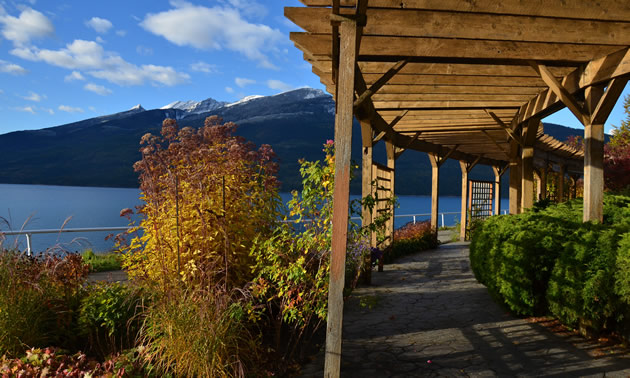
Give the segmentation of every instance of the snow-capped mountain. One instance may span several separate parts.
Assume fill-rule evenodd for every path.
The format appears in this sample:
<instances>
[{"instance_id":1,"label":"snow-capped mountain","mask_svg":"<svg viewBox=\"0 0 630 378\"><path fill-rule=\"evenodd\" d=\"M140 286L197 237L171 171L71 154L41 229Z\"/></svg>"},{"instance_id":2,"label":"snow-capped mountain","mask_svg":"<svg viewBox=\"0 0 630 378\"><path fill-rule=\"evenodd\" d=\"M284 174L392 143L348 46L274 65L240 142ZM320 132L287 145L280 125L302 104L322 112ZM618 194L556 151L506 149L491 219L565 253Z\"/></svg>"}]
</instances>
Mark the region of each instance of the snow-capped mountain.
<instances>
[{"instance_id":1,"label":"snow-capped mountain","mask_svg":"<svg viewBox=\"0 0 630 378\"><path fill-rule=\"evenodd\" d=\"M160 108L164 110L169 109L177 109L182 110L187 113L197 114L202 113L209 112L222 107L226 105L228 102L218 101L211 98L198 102L190 100L188 101L176 101Z\"/></svg>"}]
</instances>

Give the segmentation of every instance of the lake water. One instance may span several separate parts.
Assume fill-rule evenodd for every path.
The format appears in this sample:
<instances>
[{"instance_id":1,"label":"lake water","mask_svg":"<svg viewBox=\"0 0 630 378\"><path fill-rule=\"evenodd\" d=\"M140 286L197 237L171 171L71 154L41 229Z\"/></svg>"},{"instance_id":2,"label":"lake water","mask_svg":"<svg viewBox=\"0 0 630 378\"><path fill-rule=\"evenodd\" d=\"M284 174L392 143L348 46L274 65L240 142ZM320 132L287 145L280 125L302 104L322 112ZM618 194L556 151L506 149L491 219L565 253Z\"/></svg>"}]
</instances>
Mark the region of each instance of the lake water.
<instances>
[{"instance_id":1,"label":"lake water","mask_svg":"<svg viewBox=\"0 0 630 378\"><path fill-rule=\"evenodd\" d=\"M128 220L119 216L120 210L124 208L132 208L143 203L139 199L139 189L26 185L0 184L0 217L5 218L10 225L0 222L0 231L15 230L27 230L73 228L123 227L128 225ZM58 243L69 250L82 250L89 247L97 251L106 251L112 248L113 241L104 241L109 232L92 232L88 233L37 234L32 236L32 247L34 251L41 251ZM404 195L398 197L399 207L396 211L396 215L421 214L430 213L431 200L430 196L412 196ZM452 212L459 214L445 214L444 218L446 226L455 224L459 218L461 203L460 197L445 197L440 197L439 211L447 213ZM8 237L4 244L12 246L15 242L23 250L26 246L26 240L23 235L16 239ZM396 218L395 225L398 227L414 219L410 216ZM502 209L508 209L508 199L502 199ZM283 200L287 201L290 197L290 193L281 193ZM415 220L427 220L429 216L419 217ZM360 196L352 196L354 200Z\"/></svg>"}]
</instances>

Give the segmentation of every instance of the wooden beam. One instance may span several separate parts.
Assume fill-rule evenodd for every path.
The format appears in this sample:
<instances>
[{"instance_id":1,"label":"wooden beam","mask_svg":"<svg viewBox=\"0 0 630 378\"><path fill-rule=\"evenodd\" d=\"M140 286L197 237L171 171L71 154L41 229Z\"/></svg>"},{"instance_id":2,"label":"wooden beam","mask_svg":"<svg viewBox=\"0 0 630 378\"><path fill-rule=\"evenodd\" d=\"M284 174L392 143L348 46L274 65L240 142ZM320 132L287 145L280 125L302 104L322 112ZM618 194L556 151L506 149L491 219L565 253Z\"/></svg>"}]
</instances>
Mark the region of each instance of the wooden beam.
<instances>
[{"instance_id":1,"label":"wooden beam","mask_svg":"<svg viewBox=\"0 0 630 378\"><path fill-rule=\"evenodd\" d=\"M606 90L593 112L591 116L591 123L598 124L604 124L626 85L628 78L622 77L624 78L617 78L613 79L609 82Z\"/></svg>"},{"instance_id":2,"label":"wooden beam","mask_svg":"<svg viewBox=\"0 0 630 378\"><path fill-rule=\"evenodd\" d=\"M396 160L401 156L404 151L411 146L412 143L416 141L422 132L420 131L418 132L415 133L415 134L409 141L405 146L398 149L395 154L395 158Z\"/></svg>"},{"instance_id":3,"label":"wooden beam","mask_svg":"<svg viewBox=\"0 0 630 378\"><path fill-rule=\"evenodd\" d=\"M534 145L540 126L541 121L535 118L530 118L527 123L527 127L524 131L524 134L522 140L522 145L525 147L529 147Z\"/></svg>"},{"instance_id":4,"label":"wooden beam","mask_svg":"<svg viewBox=\"0 0 630 378\"><path fill-rule=\"evenodd\" d=\"M409 142L410 137L405 136L395 132L374 108L369 98L356 113L357 119L363 119L370 120L374 129L378 132L385 132L385 137L399 147ZM437 145L420 140L416 140L411 144L410 148L419 151L440 153L444 150L442 146ZM456 151L452 157L457 160L470 161L476 159L476 156ZM367 89L366 85L359 70L357 72L357 87L361 92ZM489 165L498 164L498 161L491 159L482 159L480 163Z\"/></svg>"},{"instance_id":5,"label":"wooden beam","mask_svg":"<svg viewBox=\"0 0 630 378\"><path fill-rule=\"evenodd\" d=\"M594 60L588 63L585 68L579 68L566 75L562 80L562 85L571 95L590 86L608 82L613 79L619 77L628 77L630 74L630 48L625 48ZM561 109L562 103L556 94L550 90L545 90L535 97L522 107L519 113L519 123L523 123L532 117L543 118Z\"/></svg>"},{"instance_id":6,"label":"wooden beam","mask_svg":"<svg viewBox=\"0 0 630 378\"><path fill-rule=\"evenodd\" d=\"M532 63L532 67L539 73L541 77L549 87L562 102L576 117L584 126L590 122L588 114L581 105L577 102L573 96L551 73L543 64Z\"/></svg>"},{"instance_id":7,"label":"wooden beam","mask_svg":"<svg viewBox=\"0 0 630 378\"><path fill-rule=\"evenodd\" d=\"M324 373L325 377L339 377L341 358L342 326L343 320L343 294L345 270L345 259L347 243L349 199L350 168L353 115L354 85L356 60L357 24L348 20L340 24L339 78L337 85L337 112L335 122L335 184L333 196L332 250L330 268L325 362Z\"/></svg>"},{"instance_id":8,"label":"wooden beam","mask_svg":"<svg viewBox=\"0 0 630 378\"><path fill-rule=\"evenodd\" d=\"M373 144L375 144L379 141L384 137L386 133L385 131L381 131L375 136L373 140Z\"/></svg>"},{"instance_id":9,"label":"wooden beam","mask_svg":"<svg viewBox=\"0 0 630 378\"><path fill-rule=\"evenodd\" d=\"M472 2L457 0L405 0L403 4L405 9L419 9L449 11L472 13L486 13L503 15L505 14L527 16L540 16L545 17L594 20L625 21L630 18L630 11L625 0L618 0L602 2L586 2L579 0L531 0L524 2L520 0L504 0L499 3L492 0L477 0ZM401 8L401 0L370 0L370 7L379 8ZM300 0L304 4L310 6L330 6L332 0ZM341 0L341 6L354 6L354 0Z\"/></svg>"},{"instance_id":10,"label":"wooden beam","mask_svg":"<svg viewBox=\"0 0 630 378\"><path fill-rule=\"evenodd\" d=\"M503 61L524 62L531 60L543 62L554 61L571 62L572 64L588 62L594 57L606 55L616 51L623 47L618 45L600 45L524 42L514 41L448 39L423 37L370 36L364 36L361 44L360 55L366 60L376 61L379 57L397 61L402 57L414 58L467 59L492 60L499 59ZM292 32L289 37L301 50L309 52L313 56L331 56L331 34L316 34L296 32Z\"/></svg>"},{"instance_id":11,"label":"wooden beam","mask_svg":"<svg viewBox=\"0 0 630 378\"><path fill-rule=\"evenodd\" d=\"M359 97L354 103L355 108L359 107L364 101L372 96L381 88L392 78L407 64L408 60L402 60L398 62L391 68L380 78L366 91L362 93Z\"/></svg>"},{"instance_id":12,"label":"wooden beam","mask_svg":"<svg viewBox=\"0 0 630 378\"><path fill-rule=\"evenodd\" d=\"M510 154L492 137L489 133L484 130L481 130L482 133L498 148L503 152L508 159L510 158Z\"/></svg>"},{"instance_id":13,"label":"wooden beam","mask_svg":"<svg viewBox=\"0 0 630 378\"><path fill-rule=\"evenodd\" d=\"M495 40L548 42L563 43L605 44L630 45L630 26L624 22L585 20L542 17L472 13L465 13L454 11L445 11L417 10L405 8L393 9L376 9L372 8L367 10L367 17L370 21L363 30L366 35L392 35L410 37L418 37L429 36L439 38L485 39ZM286 7L285 16L309 33L330 33L330 11L325 8ZM341 13L352 14L353 8L341 9Z\"/></svg>"}]
</instances>

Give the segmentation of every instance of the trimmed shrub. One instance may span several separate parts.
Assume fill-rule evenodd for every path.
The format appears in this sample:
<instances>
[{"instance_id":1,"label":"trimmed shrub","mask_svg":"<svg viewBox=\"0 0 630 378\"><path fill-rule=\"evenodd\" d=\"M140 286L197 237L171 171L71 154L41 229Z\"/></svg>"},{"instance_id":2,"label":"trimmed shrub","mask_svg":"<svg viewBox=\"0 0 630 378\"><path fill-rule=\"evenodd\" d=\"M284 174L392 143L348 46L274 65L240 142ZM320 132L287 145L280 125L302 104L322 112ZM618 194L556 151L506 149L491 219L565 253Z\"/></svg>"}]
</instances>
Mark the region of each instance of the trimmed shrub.
<instances>
[{"instance_id":1,"label":"trimmed shrub","mask_svg":"<svg viewBox=\"0 0 630 378\"><path fill-rule=\"evenodd\" d=\"M384 253L384 262L389 263L399 257L425 250L436 248L438 245L438 241L436 236L431 230L430 222L428 221L415 223L411 222L394 231L394 242L389 250Z\"/></svg>"},{"instance_id":2,"label":"trimmed shrub","mask_svg":"<svg viewBox=\"0 0 630 378\"><path fill-rule=\"evenodd\" d=\"M539 315L551 313L565 324L572 327L584 326L594 331L627 329L627 320L630 301L630 197L606 195L604 203L604 223L582 222L582 200L578 199L561 204L539 204L526 214L492 217L480 224L473 234L470 251L471 266L478 281L486 286L493 297L519 315Z\"/></svg>"}]
</instances>

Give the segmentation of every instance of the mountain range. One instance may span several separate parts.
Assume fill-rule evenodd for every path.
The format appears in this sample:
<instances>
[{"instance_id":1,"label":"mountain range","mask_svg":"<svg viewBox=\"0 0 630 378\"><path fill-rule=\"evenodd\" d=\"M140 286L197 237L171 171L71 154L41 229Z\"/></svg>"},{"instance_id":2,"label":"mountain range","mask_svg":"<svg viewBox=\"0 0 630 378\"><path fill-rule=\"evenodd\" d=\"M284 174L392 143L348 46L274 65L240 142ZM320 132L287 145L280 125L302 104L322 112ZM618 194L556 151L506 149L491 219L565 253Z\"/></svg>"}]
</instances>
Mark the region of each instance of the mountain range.
<instances>
[{"instance_id":1,"label":"mountain range","mask_svg":"<svg viewBox=\"0 0 630 378\"><path fill-rule=\"evenodd\" d=\"M177 101L158 109L146 110L140 105L122 112L40 130L18 131L0 135L0 183L117 187L138 187L138 178L132 167L133 163L140 159L139 140L147 132L158 134L163 120L167 118L177 119L179 126L201 127L207 116L215 115L239 125L236 133L259 145L265 143L272 146L278 157L280 165L279 178L282 184L281 191L287 191L301 187L298 159L317 160L323 158L322 145L329 139L333 139L335 105L332 97L317 89L303 88L270 96L249 96L233 103L222 102L210 98L202 101ZM426 153L407 151L397 161L397 193L402 194L430 194L431 170ZM460 168L456 161L447 161L441 169L441 195L458 195L460 188ZM563 141L570 135L581 135L583 131L545 122L545 132ZM354 128L353 141L353 160L359 164L361 147L360 128L357 123ZM470 178L481 179L492 179L491 168L481 166L474 169ZM385 162L384 142L375 145L375 160ZM351 186L352 193L360 193L360 180L354 180Z\"/></svg>"}]
</instances>

